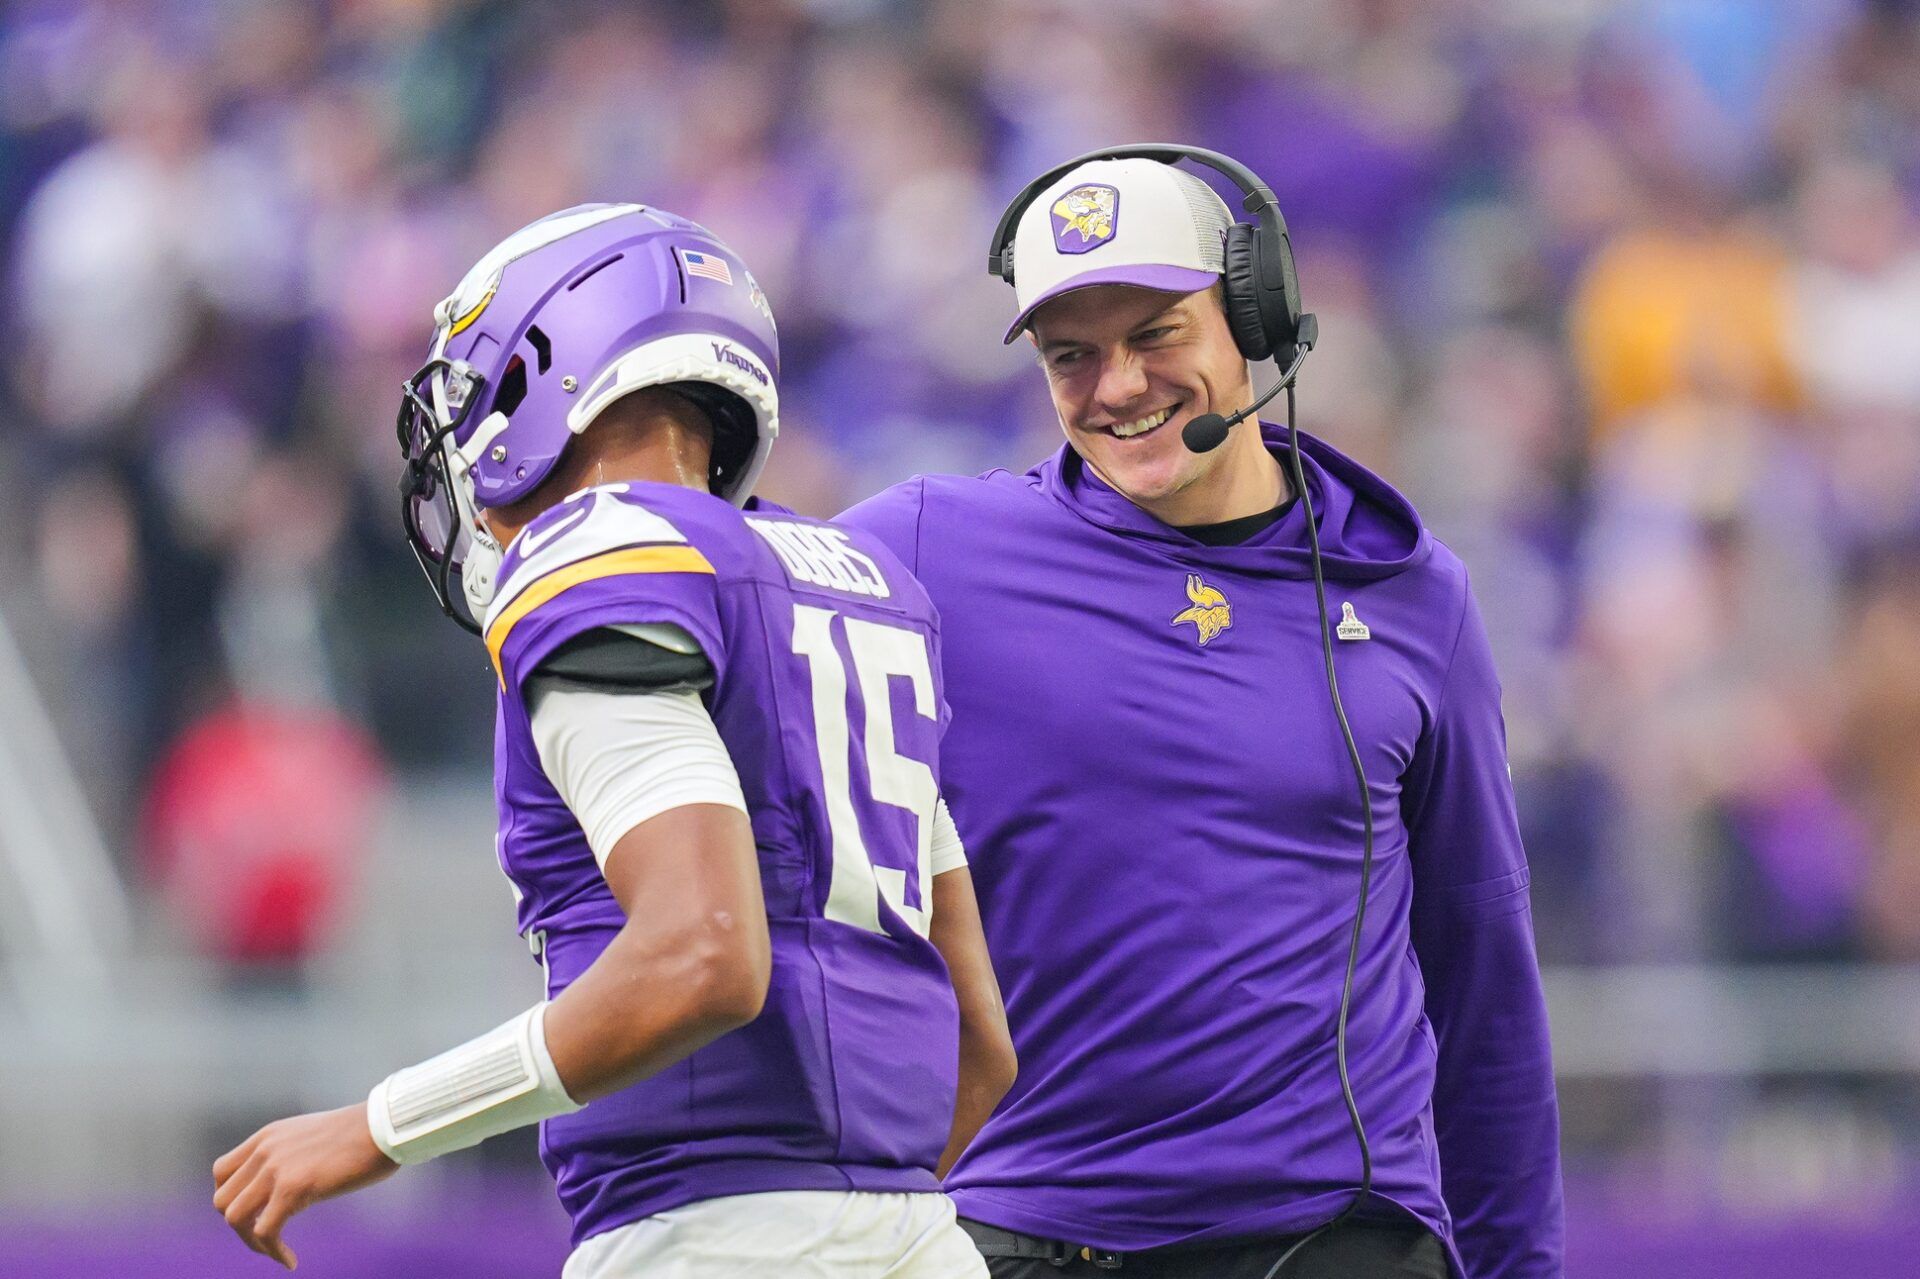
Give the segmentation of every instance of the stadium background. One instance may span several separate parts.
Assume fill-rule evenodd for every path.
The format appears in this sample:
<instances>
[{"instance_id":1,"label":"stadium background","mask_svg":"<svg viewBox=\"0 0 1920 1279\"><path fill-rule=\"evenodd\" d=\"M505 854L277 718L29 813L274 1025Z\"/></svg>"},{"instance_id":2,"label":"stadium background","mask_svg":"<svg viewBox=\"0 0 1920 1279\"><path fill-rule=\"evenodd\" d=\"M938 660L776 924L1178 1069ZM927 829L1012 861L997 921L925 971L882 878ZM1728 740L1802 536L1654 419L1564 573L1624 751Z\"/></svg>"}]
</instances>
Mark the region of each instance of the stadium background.
<instances>
[{"instance_id":1,"label":"stadium background","mask_svg":"<svg viewBox=\"0 0 1920 1279\"><path fill-rule=\"evenodd\" d=\"M529 219L582 199L641 199L698 217L752 262L782 325L785 425L763 492L822 515L912 472L1029 465L1058 441L1032 357L997 340L1013 300L982 268L993 217L1031 173L1092 145L1177 138L1227 150L1265 175L1283 202L1324 339L1302 376L1303 423L1400 484L1472 567L1499 658L1563 1082L1572 1276L1895 1275L1920 1247L1920 83L1920 6L1909 0L1110 0L798 0L516 5L470 0L7 0L0 11L0 486L9 507L0 603L0 1275L263 1275L205 1204L210 1158L266 1117L351 1100L381 1075L522 1008L537 988L490 851L490 682L479 647L437 615L397 532L392 421L399 381L421 359L430 308L488 245ZM305 1273L328 1276L552 1274L565 1230L524 1139L424 1167L294 1223Z\"/></svg>"}]
</instances>

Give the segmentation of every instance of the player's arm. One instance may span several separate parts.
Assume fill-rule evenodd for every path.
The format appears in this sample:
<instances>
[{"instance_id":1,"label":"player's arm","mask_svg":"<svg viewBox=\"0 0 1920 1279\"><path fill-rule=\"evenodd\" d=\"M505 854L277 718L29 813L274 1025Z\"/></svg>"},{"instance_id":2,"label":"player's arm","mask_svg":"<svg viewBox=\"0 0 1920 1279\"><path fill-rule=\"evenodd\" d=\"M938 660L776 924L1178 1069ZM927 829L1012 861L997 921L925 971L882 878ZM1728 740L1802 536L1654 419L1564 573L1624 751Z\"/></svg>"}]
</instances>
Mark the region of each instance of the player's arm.
<instances>
[{"instance_id":1,"label":"player's arm","mask_svg":"<svg viewBox=\"0 0 1920 1279\"><path fill-rule=\"evenodd\" d=\"M946 962L958 1004L960 1023L960 1058L956 1109L949 1138L936 1172L943 1178L1014 1083L1018 1064L1006 1020L1003 1001L984 938L978 908L959 838L942 800L935 818L932 941Z\"/></svg>"},{"instance_id":2,"label":"player's arm","mask_svg":"<svg viewBox=\"0 0 1920 1279\"><path fill-rule=\"evenodd\" d=\"M1546 1011L1533 941L1526 866L1507 767L1499 688L1481 618L1468 597L1452 663L1432 725L1418 748L1403 798L1413 870L1412 940L1426 983L1426 1009L1439 1045L1433 1103L1444 1195L1469 1273L1489 1279L1561 1279L1562 1269L1562 1208L1557 1115Z\"/></svg>"},{"instance_id":3,"label":"player's arm","mask_svg":"<svg viewBox=\"0 0 1920 1279\"><path fill-rule=\"evenodd\" d=\"M770 976L770 947L751 830L732 764L695 692L712 674L699 654L596 632L561 652L528 682L531 717L542 764L577 818L628 921L593 964L559 997L458 1048L383 1080L365 1104L271 1123L215 1163L215 1206L249 1247L293 1267L295 1255L278 1236L289 1218L312 1203L372 1184L396 1169L559 1114L660 1070L758 1015Z\"/></svg>"},{"instance_id":4,"label":"player's arm","mask_svg":"<svg viewBox=\"0 0 1920 1279\"><path fill-rule=\"evenodd\" d=\"M688 634L676 627L606 627L582 634L543 660L525 686L532 737L542 768L576 819L627 922L590 966L541 1012L539 1044L566 1099L580 1105L654 1074L759 1015L771 975L770 943L753 836L736 771L698 692L713 682L712 667ZM376 1133L384 1136L375 1095Z\"/></svg>"},{"instance_id":5,"label":"player's arm","mask_svg":"<svg viewBox=\"0 0 1920 1279\"><path fill-rule=\"evenodd\" d=\"M297 1258L279 1235L289 1219L310 1204L374 1184L400 1166L477 1143L491 1135L560 1114L661 1070L759 1015L769 980L769 940L749 823L740 809L707 803L676 807L623 834L612 849L604 873L629 920L592 965L561 996L477 1040L383 1081L370 1102L271 1123L215 1163L215 1206L248 1246L293 1268Z\"/></svg>"},{"instance_id":6,"label":"player's arm","mask_svg":"<svg viewBox=\"0 0 1920 1279\"><path fill-rule=\"evenodd\" d=\"M628 916L627 922L595 962L545 1009L545 1043L568 1096L580 1103L617 1091L678 1061L760 1015L770 977L770 942L751 827L743 809L710 802L678 806L651 818L618 838L603 868L607 882Z\"/></svg>"}]
</instances>

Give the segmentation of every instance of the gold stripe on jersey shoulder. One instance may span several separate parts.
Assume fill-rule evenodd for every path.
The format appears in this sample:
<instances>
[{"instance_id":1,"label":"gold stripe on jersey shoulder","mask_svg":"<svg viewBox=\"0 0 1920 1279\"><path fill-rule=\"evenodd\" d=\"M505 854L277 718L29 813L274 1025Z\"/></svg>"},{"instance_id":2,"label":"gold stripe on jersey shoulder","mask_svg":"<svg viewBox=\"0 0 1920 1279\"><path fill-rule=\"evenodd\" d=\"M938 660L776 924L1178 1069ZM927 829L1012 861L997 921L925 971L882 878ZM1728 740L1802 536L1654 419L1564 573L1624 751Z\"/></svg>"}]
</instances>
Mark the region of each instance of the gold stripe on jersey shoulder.
<instances>
[{"instance_id":1,"label":"gold stripe on jersey shoulder","mask_svg":"<svg viewBox=\"0 0 1920 1279\"><path fill-rule=\"evenodd\" d=\"M714 567L697 548L684 544L635 546L603 553L557 568L526 586L488 628L485 642L503 690L505 686L501 655L513 627L528 614L573 587L586 582L612 576L654 573L715 573Z\"/></svg>"}]
</instances>

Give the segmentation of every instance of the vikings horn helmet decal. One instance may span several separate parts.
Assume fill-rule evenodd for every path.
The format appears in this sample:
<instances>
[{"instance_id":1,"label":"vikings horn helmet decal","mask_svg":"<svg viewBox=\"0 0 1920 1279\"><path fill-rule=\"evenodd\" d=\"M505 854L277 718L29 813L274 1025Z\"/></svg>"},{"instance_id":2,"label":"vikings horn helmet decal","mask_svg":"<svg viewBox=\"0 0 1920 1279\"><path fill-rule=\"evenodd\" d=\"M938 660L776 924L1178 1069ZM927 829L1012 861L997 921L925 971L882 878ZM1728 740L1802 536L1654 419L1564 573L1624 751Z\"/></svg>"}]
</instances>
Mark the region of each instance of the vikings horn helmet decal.
<instances>
[{"instance_id":1,"label":"vikings horn helmet decal","mask_svg":"<svg viewBox=\"0 0 1920 1279\"><path fill-rule=\"evenodd\" d=\"M405 384L397 425L405 465L401 483L405 531L444 611L477 634L503 553L480 520L481 510L511 504L533 492L549 476L567 444L615 400L646 386L671 385L705 410L716 428L710 490L739 505L749 496L778 432L778 341L770 310L740 258L703 226L638 204L588 204L564 210L518 230L484 256L434 312L434 340L427 361Z\"/></svg>"}]
</instances>

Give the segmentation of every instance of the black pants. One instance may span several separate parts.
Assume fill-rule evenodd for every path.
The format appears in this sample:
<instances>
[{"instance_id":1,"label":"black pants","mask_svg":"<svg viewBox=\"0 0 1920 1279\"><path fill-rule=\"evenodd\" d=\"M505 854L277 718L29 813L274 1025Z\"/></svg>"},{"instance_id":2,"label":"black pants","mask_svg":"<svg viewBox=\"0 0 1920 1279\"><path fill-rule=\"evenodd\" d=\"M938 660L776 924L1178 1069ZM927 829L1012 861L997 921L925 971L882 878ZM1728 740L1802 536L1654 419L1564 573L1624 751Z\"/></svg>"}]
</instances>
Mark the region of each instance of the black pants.
<instances>
[{"instance_id":1,"label":"black pants","mask_svg":"<svg viewBox=\"0 0 1920 1279\"><path fill-rule=\"evenodd\" d=\"M1432 1234L1414 1223L1351 1222L1307 1245L1289 1261L1277 1279L1448 1279L1449 1270L1443 1246ZM1077 1255L1060 1267L1043 1258L988 1257L988 1270L993 1279L1094 1279L1110 1275L1112 1279L1261 1279L1299 1235L1210 1247L1157 1249L1125 1254L1117 1269L1104 1269ZM1006 1238L1006 1232L964 1219L960 1223L977 1241Z\"/></svg>"}]
</instances>

